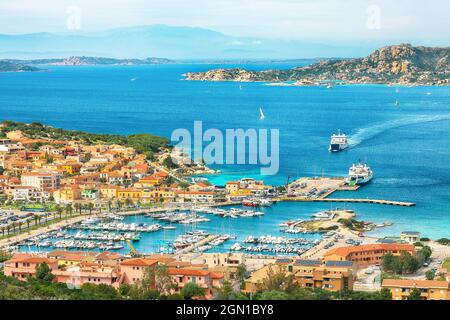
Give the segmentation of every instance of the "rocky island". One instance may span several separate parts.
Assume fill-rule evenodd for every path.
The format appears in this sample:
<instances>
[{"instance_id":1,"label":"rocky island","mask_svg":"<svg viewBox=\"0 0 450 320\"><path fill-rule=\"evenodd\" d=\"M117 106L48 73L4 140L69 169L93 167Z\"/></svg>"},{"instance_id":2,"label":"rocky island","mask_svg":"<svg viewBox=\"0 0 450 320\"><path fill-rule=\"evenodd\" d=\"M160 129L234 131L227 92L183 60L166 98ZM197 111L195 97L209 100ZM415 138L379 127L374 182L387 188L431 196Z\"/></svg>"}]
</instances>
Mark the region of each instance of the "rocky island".
<instances>
[{"instance_id":1,"label":"rocky island","mask_svg":"<svg viewBox=\"0 0 450 320\"><path fill-rule=\"evenodd\" d=\"M345 59L334 59L321 61L311 65L284 70L254 71L236 68L232 69L219 69L202 72L191 72L184 75L187 80L253 82L290 83L294 85L320 85L331 81L344 84L388 84L411 85L450 85L450 47L441 48L423 47L414 47L408 43L380 48L365 58Z\"/></svg>"},{"instance_id":2,"label":"rocky island","mask_svg":"<svg viewBox=\"0 0 450 320\"><path fill-rule=\"evenodd\" d=\"M0 59L0 72L24 72L37 71L41 71L40 69L30 66L22 64L7 62L9 61L1 61Z\"/></svg>"}]
</instances>

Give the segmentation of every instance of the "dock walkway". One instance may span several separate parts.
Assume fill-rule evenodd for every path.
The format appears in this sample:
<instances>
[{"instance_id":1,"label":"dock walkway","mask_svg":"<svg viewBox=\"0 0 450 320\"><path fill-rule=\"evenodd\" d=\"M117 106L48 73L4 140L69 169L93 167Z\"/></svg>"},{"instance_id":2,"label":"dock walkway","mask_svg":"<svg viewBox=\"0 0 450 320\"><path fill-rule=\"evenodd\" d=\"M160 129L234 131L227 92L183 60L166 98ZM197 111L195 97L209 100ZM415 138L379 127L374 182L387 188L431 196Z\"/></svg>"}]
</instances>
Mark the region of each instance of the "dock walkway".
<instances>
[{"instance_id":1,"label":"dock walkway","mask_svg":"<svg viewBox=\"0 0 450 320\"><path fill-rule=\"evenodd\" d=\"M205 245L218 238L220 236L218 235L210 235L196 243L191 245L187 247L182 249L176 253L176 256L180 256L179 255L188 253L199 247L203 245Z\"/></svg>"},{"instance_id":2,"label":"dock walkway","mask_svg":"<svg viewBox=\"0 0 450 320\"><path fill-rule=\"evenodd\" d=\"M389 200L369 199L347 198L332 198L316 199L306 198L286 197L276 199L279 201L287 201L310 202L334 202L357 203L363 203L380 204L385 205L400 206L411 207L416 205L415 203L409 202L393 201Z\"/></svg>"}]
</instances>

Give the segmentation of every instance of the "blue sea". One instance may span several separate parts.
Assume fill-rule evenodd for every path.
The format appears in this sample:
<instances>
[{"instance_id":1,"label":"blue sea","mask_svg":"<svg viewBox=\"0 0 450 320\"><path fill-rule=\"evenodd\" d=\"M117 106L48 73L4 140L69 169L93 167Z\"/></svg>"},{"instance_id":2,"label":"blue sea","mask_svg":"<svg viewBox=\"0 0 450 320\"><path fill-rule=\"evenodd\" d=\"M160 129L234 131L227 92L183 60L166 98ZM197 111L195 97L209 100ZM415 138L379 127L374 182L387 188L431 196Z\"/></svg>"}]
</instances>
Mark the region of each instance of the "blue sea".
<instances>
[{"instance_id":1,"label":"blue sea","mask_svg":"<svg viewBox=\"0 0 450 320\"><path fill-rule=\"evenodd\" d=\"M228 180L244 177L262 178L269 184L285 184L288 176L295 178L303 176L345 176L350 165L360 159L367 162L373 169L375 177L372 182L355 192L338 192L332 197L372 198L416 202L416 207L395 207L371 204L345 204L346 208L355 209L358 219L376 222L391 221L394 225L371 232L379 236L394 236L405 230L419 231L431 238L450 237L450 89L446 87L392 87L384 85L344 85L328 89L323 87L268 86L261 83L207 82L184 81L182 74L191 71L201 71L222 67L242 67L258 70L277 68L290 68L295 65L279 63L247 64L179 64L144 66L49 67L47 72L25 73L0 73L0 119L28 122L38 121L52 126L98 133L113 133L117 134L148 133L169 137L176 128L193 129L194 120L202 120L204 128L232 129L237 128L280 129L280 171L275 176L260 176L260 167L251 165L216 166L222 173L209 178L213 183L223 184ZM308 216L317 211L333 208L338 204L304 203L282 203L266 209L266 215L259 218L241 218L231 222L215 219L200 226L204 230L225 229L226 233L238 234L242 238L248 235L278 234L278 224L285 220ZM338 154L331 154L327 151L330 135L339 129L351 136L352 148ZM137 246L141 249L150 249L171 238L169 231L162 231L146 236ZM259 121L259 109L262 105L266 119ZM130 216L129 220L145 218Z\"/></svg>"}]
</instances>

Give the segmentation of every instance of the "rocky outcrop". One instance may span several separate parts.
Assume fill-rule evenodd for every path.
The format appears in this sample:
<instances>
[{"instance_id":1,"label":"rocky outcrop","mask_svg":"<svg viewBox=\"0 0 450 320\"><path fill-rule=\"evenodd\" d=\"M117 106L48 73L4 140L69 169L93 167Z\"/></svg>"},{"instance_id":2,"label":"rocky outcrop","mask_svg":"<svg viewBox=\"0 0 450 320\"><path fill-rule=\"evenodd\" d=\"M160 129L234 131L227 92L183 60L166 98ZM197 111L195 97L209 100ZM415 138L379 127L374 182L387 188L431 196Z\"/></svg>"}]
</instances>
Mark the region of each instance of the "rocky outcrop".
<instances>
[{"instance_id":1,"label":"rocky outcrop","mask_svg":"<svg viewBox=\"0 0 450 320\"><path fill-rule=\"evenodd\" d=\"M252 71L241 69L220 69L203 72L185 74L186 80L225 81L231 81L252 82L256 81L271 82L283 82L292 81L299 85L312 85L330 81L335 81L345 83L356 83L367 84L374 83L420 85L450 85L450 48L414 47L408 44L383 47L375 51L366 58L329 60L306 66L285 70Z\"/></svg>"}]
</instances>

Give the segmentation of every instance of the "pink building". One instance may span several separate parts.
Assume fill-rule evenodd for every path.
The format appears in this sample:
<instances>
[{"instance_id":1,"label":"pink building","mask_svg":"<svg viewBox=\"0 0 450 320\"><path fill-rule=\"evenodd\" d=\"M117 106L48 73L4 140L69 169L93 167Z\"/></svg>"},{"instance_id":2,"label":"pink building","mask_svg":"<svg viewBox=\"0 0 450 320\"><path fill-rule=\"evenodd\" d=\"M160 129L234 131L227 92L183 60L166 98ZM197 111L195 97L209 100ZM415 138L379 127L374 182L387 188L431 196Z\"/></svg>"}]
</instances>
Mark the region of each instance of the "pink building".
<instances>
[{"instance_id":1,"label":"pink building","mask_svg":"<svg viewBox=\"0 0 450 320\"><path fill-rule=\"evenodd\" d=\"M119 269L114 267L104 266L89 263L85 263L77 266L73 266L66 269L58 270L52 272L55 276L57 282L66 283L70 287L76 288L89 283L93 284L97 284L114 285L119 277L120 276Z\"/></svg>"},{"instance_id":2,"label":"pink building","mask_svg":"<svg viewBox=\"0 0 450 320\"><path fill-rule=\"evenodd\" d=\"M124 261L120 263L120 269L121 273L120 284L133 284L143 278L145 268L154 267L158 266L158 261L154 259L142 258L136 258L134 259L129 259Z\"/></svg>"},{"instance_id":3,"label":"pink building","mask_svg":"<svg viewBox=\"0 0 450 320\"><path fill-rule=\"evenodd\" d=\"M51 259L43 257L35 256L27 254L19 254L14 256L11 260L6 261L4 264L4 274L7 276L11 276L16 278L20 280L26 280L27 276L32 276L35 274L37 266L43 263L47 263L53 272L58 270L58 261L54 259Z\"/></svg>"}]
</instances>

